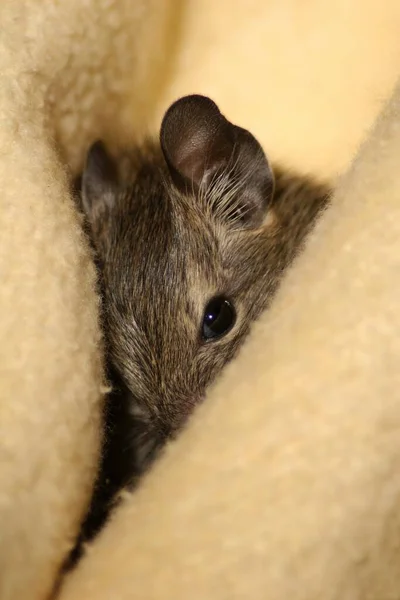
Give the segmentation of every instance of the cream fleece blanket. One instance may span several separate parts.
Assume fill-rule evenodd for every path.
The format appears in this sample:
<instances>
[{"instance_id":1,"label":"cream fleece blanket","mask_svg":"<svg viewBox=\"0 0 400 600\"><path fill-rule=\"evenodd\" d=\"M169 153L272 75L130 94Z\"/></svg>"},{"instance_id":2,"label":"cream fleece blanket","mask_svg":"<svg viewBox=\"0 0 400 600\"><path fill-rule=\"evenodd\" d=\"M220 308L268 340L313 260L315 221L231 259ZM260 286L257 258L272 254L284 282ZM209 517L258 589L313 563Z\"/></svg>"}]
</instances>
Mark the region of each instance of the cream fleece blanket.
<instances>
[{"instance_id":1,"label":"cream fleece blanket","mask_svg":"<svg viewBox=\"0 0 400 600\"><path fill-rule=\"evenodd\" d=\"M58 3L3 0L0 5L0 232L0 397L0 600L44 600L54 590L60 566L72 544L89 499L99 452L99 416L103 398L101 348L93 267L68 188L68 176L79 168L87 143L100 135L111 143L135 139L147 129L155 131L168 102L182 93L197 92L211 95L230 118L255 132L271 157L284 159L294 166L332 178L345 169L395 84L400 68L400 6L396 0L337 2L283 0L186 1L72 0ZM157 599L355 599L392 600L400 597L400 392L400 313L398 309L400 261L400 93L399 89L340 185L331 207L285 281L271 311L262 318L237 360L228 368L190 424L133 497L129 497L77 569L57 591L63 600L120 598Z\"/></svg>"}]
</instances>

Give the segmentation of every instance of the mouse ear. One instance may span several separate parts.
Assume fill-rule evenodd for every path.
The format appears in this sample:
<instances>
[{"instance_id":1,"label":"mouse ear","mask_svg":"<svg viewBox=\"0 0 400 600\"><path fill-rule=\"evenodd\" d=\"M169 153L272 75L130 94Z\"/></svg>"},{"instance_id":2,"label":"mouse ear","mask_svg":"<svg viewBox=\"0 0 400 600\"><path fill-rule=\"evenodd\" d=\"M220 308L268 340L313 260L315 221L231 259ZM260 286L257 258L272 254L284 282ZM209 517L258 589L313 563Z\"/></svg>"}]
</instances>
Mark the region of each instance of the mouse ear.
<instances>
[{"instance_id":1,"label":"mouse ear","mask_svg":"<svg viewBox=\"0 0 400 600\"><path fill-rule=\"evenodd\" d=\"M105 210L111 208L115 197L115 191L118 180L118 174L116 165L114 161L108 153L105 146L102 141L96 141L89 149L81 179L81 193L82 207L90 222L94 224L97 218L101 216Z\"/></svg>"},{"instance_id":2,"label":"mouse ear","mask_svg":"<svg viewBox=\"0 0 400 600\"><path fill-rule=\"evenodd\" d=\"M261 223L273 193L274 183L273 174L261 146L251 133L231 123L223 116L215 103L209 98L199 95L191 95L182 98L173 103L166 113L162 122L160 136L161 146L174 183L183 192L201 192L218 215L229 220L240 220L245 226L257 226Z\"/></svg>"}]
</instances>

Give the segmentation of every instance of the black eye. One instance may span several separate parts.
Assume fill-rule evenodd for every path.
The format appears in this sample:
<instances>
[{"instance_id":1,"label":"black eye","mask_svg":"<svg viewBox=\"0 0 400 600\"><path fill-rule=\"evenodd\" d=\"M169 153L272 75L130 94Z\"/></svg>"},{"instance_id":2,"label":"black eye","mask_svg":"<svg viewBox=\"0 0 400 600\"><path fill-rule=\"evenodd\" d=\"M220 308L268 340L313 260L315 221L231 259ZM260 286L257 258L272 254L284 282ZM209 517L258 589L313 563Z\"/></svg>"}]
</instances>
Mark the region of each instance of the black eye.
<instances>
[{"instance_id":1,"label":"black eye","mask_svg":"<svg viewBox=\"0 0 400 600\"><path fill-rule=\"evenodd\" d=\"M236 317L235 311L231 303L225 297L216 297L209 302L206 307L203 319L202 328L202 336L204 340L208 340L223 336L233 327Z\"/></svg>"}]
</instances>

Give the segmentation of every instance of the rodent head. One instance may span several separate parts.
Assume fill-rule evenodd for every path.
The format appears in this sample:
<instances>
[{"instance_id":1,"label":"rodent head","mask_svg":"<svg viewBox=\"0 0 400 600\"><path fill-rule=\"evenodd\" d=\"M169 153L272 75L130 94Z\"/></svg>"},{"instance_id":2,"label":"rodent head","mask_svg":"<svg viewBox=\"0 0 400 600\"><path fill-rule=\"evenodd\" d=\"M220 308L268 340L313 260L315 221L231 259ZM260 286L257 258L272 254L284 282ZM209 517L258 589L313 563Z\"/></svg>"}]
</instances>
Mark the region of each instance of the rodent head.
<instances>
[{"instance_id":1,"label":"rodent head","mask_svg":"<svg viewBox=\"0 0 400 600\"><path fill-rule=\"evenodd\" d=\"M273 236L265 220L273 194L274 182L271 169L259 143L249 132L232 124L222 115L214 102L204 96L194 95L179 99L166 112L161 126L160 146L132 153L123 173L99 141L89 151L82 179L82 201L99 259L103 286L104 323L111 364L132 394L132 409L164 437L173 436L223 367L235 354L251 323L265 307L276 282L276 261L272 260Z\"/></svg>"}]
</instances>

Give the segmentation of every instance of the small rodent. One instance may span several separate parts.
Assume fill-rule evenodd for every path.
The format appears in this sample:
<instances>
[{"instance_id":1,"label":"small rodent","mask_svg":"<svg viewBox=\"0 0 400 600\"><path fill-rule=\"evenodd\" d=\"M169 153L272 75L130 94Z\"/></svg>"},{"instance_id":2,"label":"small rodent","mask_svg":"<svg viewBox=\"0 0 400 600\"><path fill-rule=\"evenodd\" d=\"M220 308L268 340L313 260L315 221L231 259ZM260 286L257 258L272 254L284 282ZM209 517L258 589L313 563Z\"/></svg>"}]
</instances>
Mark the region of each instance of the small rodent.
<instances>
[{"instance_id":1,"label":"small rodent","mask_svg":"<svg viewBox=\"0 0 400 600\"><path fill-rule=\"evenodd\" d=\"M103 309L102 315L110 379L114 388L107 401L105 418L106 436L102 466L90 513L83 528L82 539L90 539L103 523L113 499L123 487L132 486L151 463L165 443L176 435L196 405L203 399L206 389L237 352L255 319L268 307L286 268L291 262L330 196L330 187L278 168L272 169L259 143L252 134L228 121L212 100L199 94L181 98L172 104L163 118L159 143L151 142L113 159L101 141L93 144L89 151L81 179L80 201L98 264Z\"/></svg>"}]
</instances>

